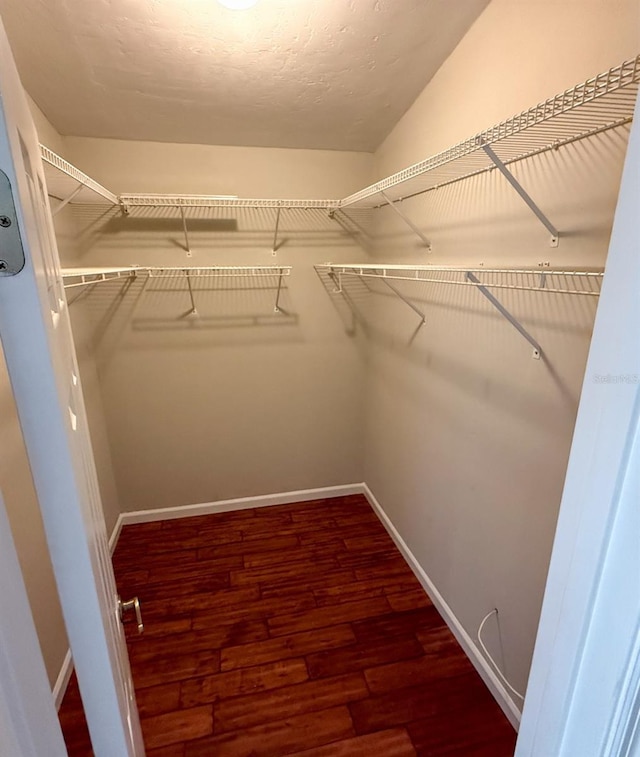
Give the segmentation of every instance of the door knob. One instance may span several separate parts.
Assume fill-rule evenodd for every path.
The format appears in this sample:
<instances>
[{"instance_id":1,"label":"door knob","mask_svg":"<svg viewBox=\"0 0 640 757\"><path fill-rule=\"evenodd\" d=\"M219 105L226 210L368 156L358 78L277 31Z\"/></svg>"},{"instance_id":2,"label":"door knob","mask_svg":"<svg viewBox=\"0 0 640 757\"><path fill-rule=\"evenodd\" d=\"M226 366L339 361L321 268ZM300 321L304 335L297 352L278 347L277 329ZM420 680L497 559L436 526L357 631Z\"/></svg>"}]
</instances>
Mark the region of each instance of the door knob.
<instances>
[{"instance_id":1,"label":"door knob","mask_svg":"<svg viewBox=\"0 0 640 757\"><path fill-rule=\"evenodd\" d=\"M120 620L123 621L123 616L126 611L134 610L136 618L138 633L143 633L144 629L144 625L142 619L141 608L138 596L128 601L122 601L118 596L118 607Z\"/></svg>"}]
</instances>

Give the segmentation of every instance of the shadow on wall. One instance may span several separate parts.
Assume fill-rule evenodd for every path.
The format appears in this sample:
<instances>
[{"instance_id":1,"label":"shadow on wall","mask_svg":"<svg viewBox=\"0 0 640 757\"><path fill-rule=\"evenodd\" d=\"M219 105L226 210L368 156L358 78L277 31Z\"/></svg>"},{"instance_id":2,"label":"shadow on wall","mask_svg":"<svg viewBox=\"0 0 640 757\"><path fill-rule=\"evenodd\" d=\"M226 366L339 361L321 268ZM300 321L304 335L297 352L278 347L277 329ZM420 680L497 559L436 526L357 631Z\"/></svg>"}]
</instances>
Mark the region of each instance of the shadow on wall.
<instances>
[{"instance_id":1,"label":"shadow on wall","mask_svg":"<svg viewBox=\"0 0 640 757\"><path fill-rule=\"evenodd\" d=\"M491 170L412 195L408 192L396 205L432 243L432 252L428 255L422 241L380 197L374 196L375 209L353 206L343 208L340 213L352 229L360 229L358 240L371 254L384 258L386 262L403 261L407 256L428 263L454 265L483 262L487 265L534 265L541 260L561 261L562 266L603 265L616 196L611 187L618 187L628 139L629 125L615 129L512 164L508 167L521 184L560 231L561 243L558 249L549 249L549 234L499 172Z\"/></svg>"},{"instance_id":2,"label":"shadow on wall","mask_svg":"<svg viewBox=\"0 0 640 757\"><path fill-rule=\"evenodd\" d=\"M291 242L306 248L336 248L359 243L357 229L339 222L335 213L319 208L281 208L279 217L277 208L258 208L184 207L184 211L191 248L213 252L219 249L256 251L262 249L266 251L278 250ZM146 251L161 252L187 249L180 207L132 207L126 216L119 207L98 205L74 205L73 210L78 229L80 259L97 250L111 255L125 251L131 256Z\"/></svg>"},{"instance_id":3,"label":"shadow on wall","mask_svg":"<svg viewBox=\"0 0 640 757\"><path fill-rule=\"evenodd\" d=\"M298 325L298 315L293 311L288 284L289 276L277 274L226 277L194 274L178 269L161 276L151 276L146 273L133 274L128 278L89 284L70 296L69 303L73 313L82 308L82 318L91 323L92 345L100 363L108 362L110 356L128 337L131 347L144 348L144 333L162 332L165 345L168 332L181 332L176 346L184 347L184 331L196 335L198 347L206 347L221 340L245 344L254 341L262 343L292 341L298 338L291 328ZM269 335L239 334L258 328L270 331ZM232 332L223 337L212 335L216 332ZM140 332L140 338L136 342L136 332ZM289 327L283 335L282 327Z\"/></svg>"},{"instance_id":4,"label":"shadow on wall","mask_svg":"<svg viewBox=\"0 0 640 757\"><path fill-rule=\"evenodd\" d=\"M395 292L385 286L385 281L346 276L339 280L320 268L317 273L349 335L354 336L359 328L372 344L409 362L418 370L427 371L433 380L445 382L467 396L533 422L550 403L559 403L568 417L574 417L579 399L580 372L583 368L597 306L597 297L501 289L497 297L509 312L542 347L541 360L533 360L531 344L474 288L435 283L394 281ZM405 384L400 390L406 398L414 391L416 404L423 404L425 387ZM543 382L555 387L551 394L540 391ZM523 381L517 381L517 371L522 371Z\"/></svg>"}]
</instances>

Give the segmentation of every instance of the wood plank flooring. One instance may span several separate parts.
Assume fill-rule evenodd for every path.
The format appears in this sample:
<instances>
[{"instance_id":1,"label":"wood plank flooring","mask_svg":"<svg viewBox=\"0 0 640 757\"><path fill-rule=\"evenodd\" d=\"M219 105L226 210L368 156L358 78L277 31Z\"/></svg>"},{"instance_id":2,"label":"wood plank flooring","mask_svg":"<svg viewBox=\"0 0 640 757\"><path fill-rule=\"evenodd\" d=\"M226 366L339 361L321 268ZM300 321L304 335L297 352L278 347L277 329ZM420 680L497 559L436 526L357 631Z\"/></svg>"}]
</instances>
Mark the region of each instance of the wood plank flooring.
<instances>
[{"instance_id":1,"label":"wood plank flooring","mask_svg":"<svg viewBox=\"0 0 640 757\"><path fill-rule=\"evenodd\" d=\"M516 735L364 498L355 496L124 527L113 560L120 596L141 598L146 632L138 637L132 621L125 628L148 757L368 757L374 755L384 757L511 757ZM75 679L71 682L59 714L71 757L92 755Z\"/></svg>"}]
</instances>

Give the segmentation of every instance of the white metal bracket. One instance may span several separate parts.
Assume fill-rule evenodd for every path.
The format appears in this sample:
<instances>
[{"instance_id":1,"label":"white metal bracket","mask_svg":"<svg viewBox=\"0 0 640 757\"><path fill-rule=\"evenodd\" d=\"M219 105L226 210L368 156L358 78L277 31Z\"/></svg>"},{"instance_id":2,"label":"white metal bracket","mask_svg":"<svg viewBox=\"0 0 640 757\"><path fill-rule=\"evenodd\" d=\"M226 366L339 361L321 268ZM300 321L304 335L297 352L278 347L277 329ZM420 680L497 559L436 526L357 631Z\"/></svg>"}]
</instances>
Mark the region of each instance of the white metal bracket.
<instances>
[{"instance_id":1,"label":"white metal bracket","mask_svg":"<svg viewBox=\"0 0 640 757\"><path fill-rule=\"evenodd\" d=\"M380 193L386 202L404 222L408 226L409 226L420 239L429 253L431 250L431 244L429 240L413 221L400 210L396 203L394 203L382 189Z\"/></svg>"},{"instance_id":2,"label":"white metal bracket","mask_svg":"<svg viewBox=\"0 0 640 757\"><path fill-rule=\"evenodd\" d=\"M466 275L467 280L477 285L477 288L489 301L529 343L533 348L532 358L537 360L541 359L542 353L542 349L539 344L507 309L502 304L474 274L468 271Z\"/></svg>"},{"instance_id":3,"label":"white metal bracket","mask_svg":"<svg viewBox=\"0 0 640 757\"><path fill-rule=\"evenodd\" d=\"M184 273L186 277L188 289L191 305L191 310L189 315L196 316L198 315L194 297L192 283L190 273L188 269L184 269Z\"/></svg>"},{"instance_id":4,"label":"white metal bracket","mask_svg":"<svg viewBox=\"0 0 640 757\"><path fill-rule=\"evenodd\" d=\"M77 187L51 211L53 217L57 216L62 209L75 199L75 198L85 186L83 183L79 183Z\"/></svg>"},{"instance_id":5,"label":"white metal bracket","mask_svg":"<svg viewBox=\"0 0 640 757\"><path fill-rule=\"evenodd\" d=\"M279 271L278 285L274 310L275 313L281 313L279 302L280 304L280 299L282 287L283 278L284 274L284 269L280 268Z\"/></svg>"},{"instance_id":6,"label":"white metal bracket","mask_svg":"<svg viewBox=\"0 0 640 757\"><path fill-rule=\"evenodd\" d=\"M388 281L384 278L382 278L383 283L410 308L422 319L418 327L418 329L424 325L426 321L426 317L424 313L418 308L406 297L394 286Z\"/></svg>"},{"instance_id":7,"label":"white metal bracket","mask_svg":"<svg viewBox=\"0 0 640 757\"><path fill-rule=\"evenodd\" d=\"M181 207L179 208L182 221L183 229L185 240L185 248L187 257L192 257L193 254L191 249L189 240L187 223L184 209L185 208Z\"/></svg>"},{"instance_id":8,"label":"white metal bracket","mask_svg":"<svg viewBox=\"0 0 640 757\"><path fill-rule=\"evenodd\" d=\"M278 243L278 235L281 213L281 207L277 207L276 222L275 226L273 242L272 247L272 255L276 256L278 250L280 245Z\"/></svg>"},{"instance_id":9,"label":"white metal bracket","mask_svg":"<svg viewBox=\"0 0 640 757\"><path fill-rule=\"evenodd\" d=\"M365 248L371 243L371 237L364 227L353 219L345 214L341 209L337 208L338 209L331 209L328 213L328 217L336 222L349 236L353 238ZM358 237L362 237L363 242L358 242ZM350 224L355 227L355 231L348 226Z\"/></svg>"},{"instance_id":10,"label":"white metal bracket","mask_svg":"<svg viewBox=\"0 0 640 757\"><path fill-rule=\"evenodd\" d=\"M352 321L351 329L345 328L348 335L353 336L356 332L356 328L359 318L359 314L356 306L346 289L343 289L340 274L336 275L336 272L330 271L328 275L333 282L335 287L333 292L337 294L341 294L347 305L351 313Z\"/></svg>"},{"instance_id":11,"label":"white metal bracket","mask_svg":"<svg viewBox=\"0 0 640 757\"><path fill-rule=\"evenodd\" d=\"M550 247L558 247L560 233L540 209L535 202L500 159L489 145L485 144L479 145L495 166L503 175L539 220L551 234Z\"/></svg>"}]
</instances>

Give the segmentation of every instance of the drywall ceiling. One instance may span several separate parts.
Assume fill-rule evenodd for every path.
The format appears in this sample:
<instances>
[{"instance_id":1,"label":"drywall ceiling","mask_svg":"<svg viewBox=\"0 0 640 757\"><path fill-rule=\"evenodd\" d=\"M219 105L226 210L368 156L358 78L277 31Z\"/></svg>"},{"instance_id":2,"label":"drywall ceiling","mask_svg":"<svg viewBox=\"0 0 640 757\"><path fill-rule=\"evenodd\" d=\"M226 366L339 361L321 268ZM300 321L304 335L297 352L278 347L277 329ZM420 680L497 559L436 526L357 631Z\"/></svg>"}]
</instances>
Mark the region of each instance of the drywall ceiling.
<instances>
[{"instance_id":1,"label":"drywall ceiling","mask_svg":"<svg viewBox=\"0 0 640 757\"><path fill-rule=\"evenodd\" d=\"M0 0L0 10L25 87L59 132L66 135L192 143L372 151L380 144L488 3L484 0L259 0L253 10L228 11L215 0Z\"/></svg>"}]
</instances>

